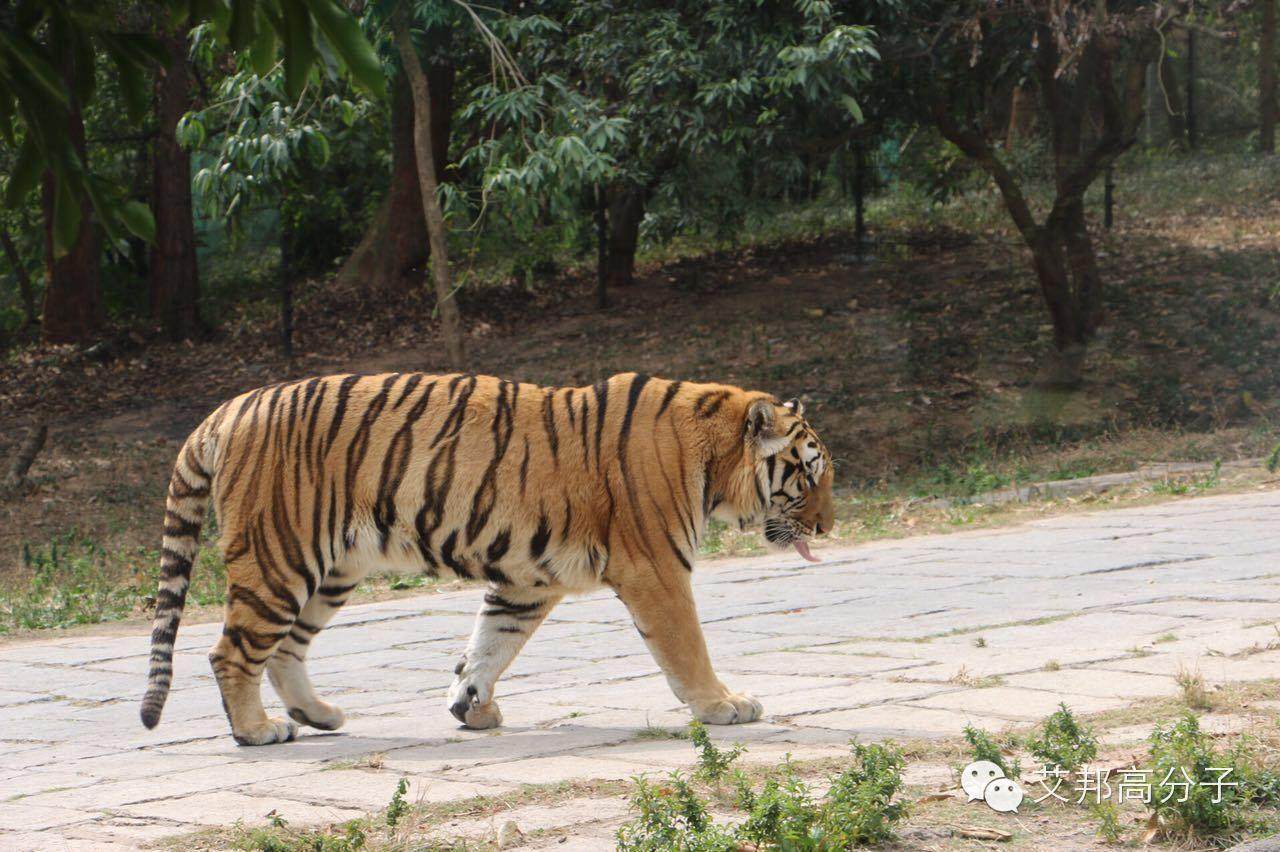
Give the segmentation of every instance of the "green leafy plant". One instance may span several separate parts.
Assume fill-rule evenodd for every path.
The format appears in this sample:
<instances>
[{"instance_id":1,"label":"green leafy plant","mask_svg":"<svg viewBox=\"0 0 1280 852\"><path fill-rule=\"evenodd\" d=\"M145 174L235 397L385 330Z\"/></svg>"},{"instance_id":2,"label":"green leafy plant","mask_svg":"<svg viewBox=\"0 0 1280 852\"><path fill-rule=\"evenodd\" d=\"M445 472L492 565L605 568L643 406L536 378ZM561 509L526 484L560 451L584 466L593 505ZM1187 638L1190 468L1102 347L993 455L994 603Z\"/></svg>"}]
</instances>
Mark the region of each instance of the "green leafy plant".
<instances>
[{"instance_id":1,"label":"green leafy plant","mask_svg":"<svg viewBox=\"0 0 1280 852\"><path fill-rule=\"evenodd\" d=\"M728 749L720 749L711 740L704 724L699 720L694 719L690 724L689 729L690 738L698 754L698 765L694 775L699 779L712 782L720 780L743 752L745 748L736 744Z\"/></svg>"},{"instance_id":2,"label":"green leafy plant","mask_svg":"<svg viewBox=\"0 0 1280 852\"><path fill-rule=\"evenodd\" d=\"M389 827L394 828L398 823L409 806L404 798L408 788L408 782L407 778L400 778L386 812L386 822Z\"/></svg>"},{"instance_id":3,"label":"green leafy plant","mask_svg":"<svg viewBox=\"0 0 1280 852\"><path fill-rule=\"evenodd\" d=\"M1092 802L1089 807L1089 811L1098 821L1097 835L1108 844L1116 844L1121 841L1123 834L1123 828L1120 821L1120 812L1118 807L1114 802L1107 800Z\"/></svg>"},{"instance_id":4,"label":"green leafy plant","mask_svg":"<svg viewBox=\"0 0 1280 852\"><path fill-rule=\"evenodd\" d=\"M1216 750L1210 737L1202 731L1196 716L1189 714L1168 727L1157 726L1149 738L1153 789L1150 805L1156 827L1166 837L1204 838L1222 834L1243 824L1244 819L1241 808L1249 799L1247 772L1242 772L1243 751L1221 752Z\"/></svg>"},{"instance_id":5,"label":"green leafy plant","mask_svg":"<svg viewBox=\"0 0 1280 852\"><path fill-rule=\"evenodd\" d=\"M988 761L997 765L1007 777L1016 779L1020 777L1020 767L1018 763L1007 759L1000 746L986 731L967 724L963 732L964 737L972 749L972 761Z\"/></svg>"},{"instance_id":6,"label":"green leafy plant","mask_svg":"<svg viewBox=\"0 0 1280 852\"><path fill-rule=\"evenodd\" d=\"M623 825L616 834L617 848L621 852L664 852L675 849L691 852L718 852L736 849L737 845L732 836L713 824L706 805L691 788L687 780L674 773L666 782L651 783L639 778L630 801L637 815L635 819Z\"/></svg>"},{"instance_id":7,"label":"green leafy plant","mask_svg":"<svg viewBox=\"0 0 1280 852\"><path fill-rule=\"evenodd\" d=\"M1038 736L1028 741L1027 746L1032 755L1045 765L1068 771L1074 771L1097 756L1097 740L1091 729L1081 724L1074 716L1066 704L1062 703L1057 711L1047 717Z\"/></svg>"},{"instance_id":8,"label":"green leafy plant","mask_svg":"<svg viewBox=\"0 0 1280 852\"><path fill-rule=\"evenodd\" d=\"M894 800L902 788L903 755L893 744L854 745L852 765L832 779L827 795L817 799L788 761L756 791L746 773L734 771L733 779L737 808L747 813L744 821L733 829L712 824L707 807L687 780L676 774L664 783L652 784L639 779L631 801L637 817L622 827L617 834L619 850L686 850L693 852L763 848L809 852L844 850L857 846L881 844L892 838L894 825L906 815L906 804Z\"/></svg>"}]
</instances>

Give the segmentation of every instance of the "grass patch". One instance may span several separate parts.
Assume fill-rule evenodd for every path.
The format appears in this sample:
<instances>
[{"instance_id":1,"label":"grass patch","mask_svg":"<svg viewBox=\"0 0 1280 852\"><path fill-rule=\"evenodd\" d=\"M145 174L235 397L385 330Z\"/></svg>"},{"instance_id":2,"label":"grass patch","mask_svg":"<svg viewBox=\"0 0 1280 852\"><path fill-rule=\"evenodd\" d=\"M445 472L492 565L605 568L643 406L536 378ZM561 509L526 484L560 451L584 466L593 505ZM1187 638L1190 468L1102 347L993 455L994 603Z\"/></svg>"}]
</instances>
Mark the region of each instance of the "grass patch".
<instances>
[{"instance_id":1,"label":"grass patch","mask_svg":"<svg viewBox=\"0 0 1280 852\"><path fill-rule=\"evenodd\" d=\"M906 804L894 800L902 790L903 754L893 744L853 745L853 762L832 778L826 795L818 798L788 762L757 789L745 773L735 774L735 808L746 815L735 827L715 823L708 803L690 781L677 773L660 782L638 781L632 796L633 819L617 830L617 848L623 852L664 852L675 849L693 852L730 852L742 849L833 850L884 843L892 838L895 824L907 814Z\"/></svg>"},{"instance_id":2,"label":"grass patch","mask_svg":"<svg viewBox=\"0 0 1280 852\"><path fill-rule=\"evenodd\" d=\"M159 564L158 552L139 548L132 551L107 551L88 535L71 533L54 539L43 547L23 546L22 563L27 580L0 586L0 634L26 630L69 627L77 625L116 621L144 614L153 605L156 586L154 567ZM194 569L188 599L198 605L222 603L225 586L225 567L215 550L204 549Z\"/></svg>"},{"instance_id":3,"label":"grass patch","mask_svg":"<svg viewBox=\"0 0 1280 852\"><path fill-rule=\"evenodd\" d=\"M1175 681L1179 688L1183 702L1193 710L1208 710L1212 708L1212 700L1206 686L1202 675L1198 670L1180 667L1175 677Z\"/></svg>"}]
</instances>

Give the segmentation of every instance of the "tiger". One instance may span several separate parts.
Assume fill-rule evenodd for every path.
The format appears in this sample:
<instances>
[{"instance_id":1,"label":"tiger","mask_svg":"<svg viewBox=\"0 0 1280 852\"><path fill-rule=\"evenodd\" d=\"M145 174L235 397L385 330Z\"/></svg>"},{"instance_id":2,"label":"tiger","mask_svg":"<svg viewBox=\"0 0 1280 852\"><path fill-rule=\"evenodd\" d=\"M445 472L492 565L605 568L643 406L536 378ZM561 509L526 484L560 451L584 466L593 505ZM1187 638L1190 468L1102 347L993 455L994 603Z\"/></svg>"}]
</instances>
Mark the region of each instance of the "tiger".
<instances>
[{"instance_id":1,"label":"tiger","mask_svg":"<svg viewBox=\"0 0 1280 852\"><path fill-rule=\"evenodd\" d=\"M373 570L396 569L485 582L481 606L446 699L449 711L467 728L486 729L503 723L494 687L531 635L563 597L608 588L621 600L676 697L706 724L730 724L756 721L764 711L756 697L726 688L712 667L692 593L693 564L709 517L744 528L761 522L767 542L817 562L809 542L834 526L831 455L805 418L804 405L728 385L674 381L627 372L586 387L545 387L480 375L405 373L343 374L284 382L247 392L218 406L186 439L175 462L167 493L147 685L140 716L147 729L157 726L171 684L173 652L208 503L213 503L227 580L223 627L209 657L235 742L248 746L291 741L302 725L328 732L344 725L344 711L317 696L306 669L307 649L364 578ZM260 695L264 670L289 718L268 718Z\"/></svg>"}]
</instances>

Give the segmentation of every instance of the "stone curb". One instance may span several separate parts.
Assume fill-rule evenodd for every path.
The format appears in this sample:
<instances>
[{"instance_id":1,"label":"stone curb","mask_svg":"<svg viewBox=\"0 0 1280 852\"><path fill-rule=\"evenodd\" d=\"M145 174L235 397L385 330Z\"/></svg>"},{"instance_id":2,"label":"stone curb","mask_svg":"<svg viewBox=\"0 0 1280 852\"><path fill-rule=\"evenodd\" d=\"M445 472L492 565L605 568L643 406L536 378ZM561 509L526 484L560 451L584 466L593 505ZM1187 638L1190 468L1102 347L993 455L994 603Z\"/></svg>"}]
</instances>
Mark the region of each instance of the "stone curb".
<instances>
[{"instance_id":1,"label":"stone curb","mask_svg":"<svg viewBox=\"0 0 1280 852\"><path fill-rule=\"evenodd\" d=\"M924 508L945 509L957 506L998 505L1101 494L1120 486L1166 479L1172 476L1183 476L1211 472L1217 467L1223 471L1263 469L1266 463L1265 456L1218 463L1192 463L1172 462L1147 464L1134 471L1038 483L995 490L965 498L935 498L915 504Z\"/></svg>"},{"instance_id":2,"label":"stone curb","mask_svg":"<svg viewBox=\"0 0 1280 852\"><path fill-rule=\"evenodd\" d=\"M1231 847L1227 852L1280 852L1280 835L1276 835L1271 837L1253 841L1243 844Z\"/></svg>"}]
</instances>

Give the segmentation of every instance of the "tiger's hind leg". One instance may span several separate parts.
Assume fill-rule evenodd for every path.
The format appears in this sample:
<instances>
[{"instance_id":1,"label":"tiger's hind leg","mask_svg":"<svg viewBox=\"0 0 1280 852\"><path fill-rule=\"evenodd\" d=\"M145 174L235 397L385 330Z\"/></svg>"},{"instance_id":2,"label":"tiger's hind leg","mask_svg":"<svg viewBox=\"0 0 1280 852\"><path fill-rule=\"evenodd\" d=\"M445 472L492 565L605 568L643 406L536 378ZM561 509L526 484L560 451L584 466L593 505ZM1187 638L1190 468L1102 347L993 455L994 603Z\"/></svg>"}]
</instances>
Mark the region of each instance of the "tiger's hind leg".
<instances>
[{"instance_id":1,"label":"tiger's hind leg","mask_svg":"<svg viewBox=\"0 0 1280 852\"><path fill-rule=\"evenodd\" d=\"M335 615L354 589L354 584L349 584L335 572L330 574L302 609L292 627L268 662L267 671L271 684L284 703L291 719L301 724L328 731L335 730L344 725L345 715L340 708L318 698L308 675L305 662L310 643Z\"/></svg>"},{"instance_id":2,"label":"tiger's hind leg","mask_svg":"<svg viewBox=\"0 0 1280 852\"><path fill-rule=\"evenodd\" d=\"M563 595L543 587L519 588L504 584L491 584L484 597L466 652L455 670L455 679L448 693L448 704L451 713L468 728L481 729L496 727L502 723L502 716L494 696L496 682L514 659L532 634Z\"/></svg>"},{"instance_id":3,"label":"tiger's hind leg","mask_svg":"<svg viewBox=\"0 0 1280 852\"><path fill-rule=\"evenodd\" d=\"M229 590L222 634L209 655L234 738L241 745L264 745L292 740L297 735L298 723L288 719L268 717L261 701L261 683L263 671L282 640L290 633L306 593L305 587L290 589L270 580L257 560L245 555L228 563Z\"/></svg>"}]
</instances>

